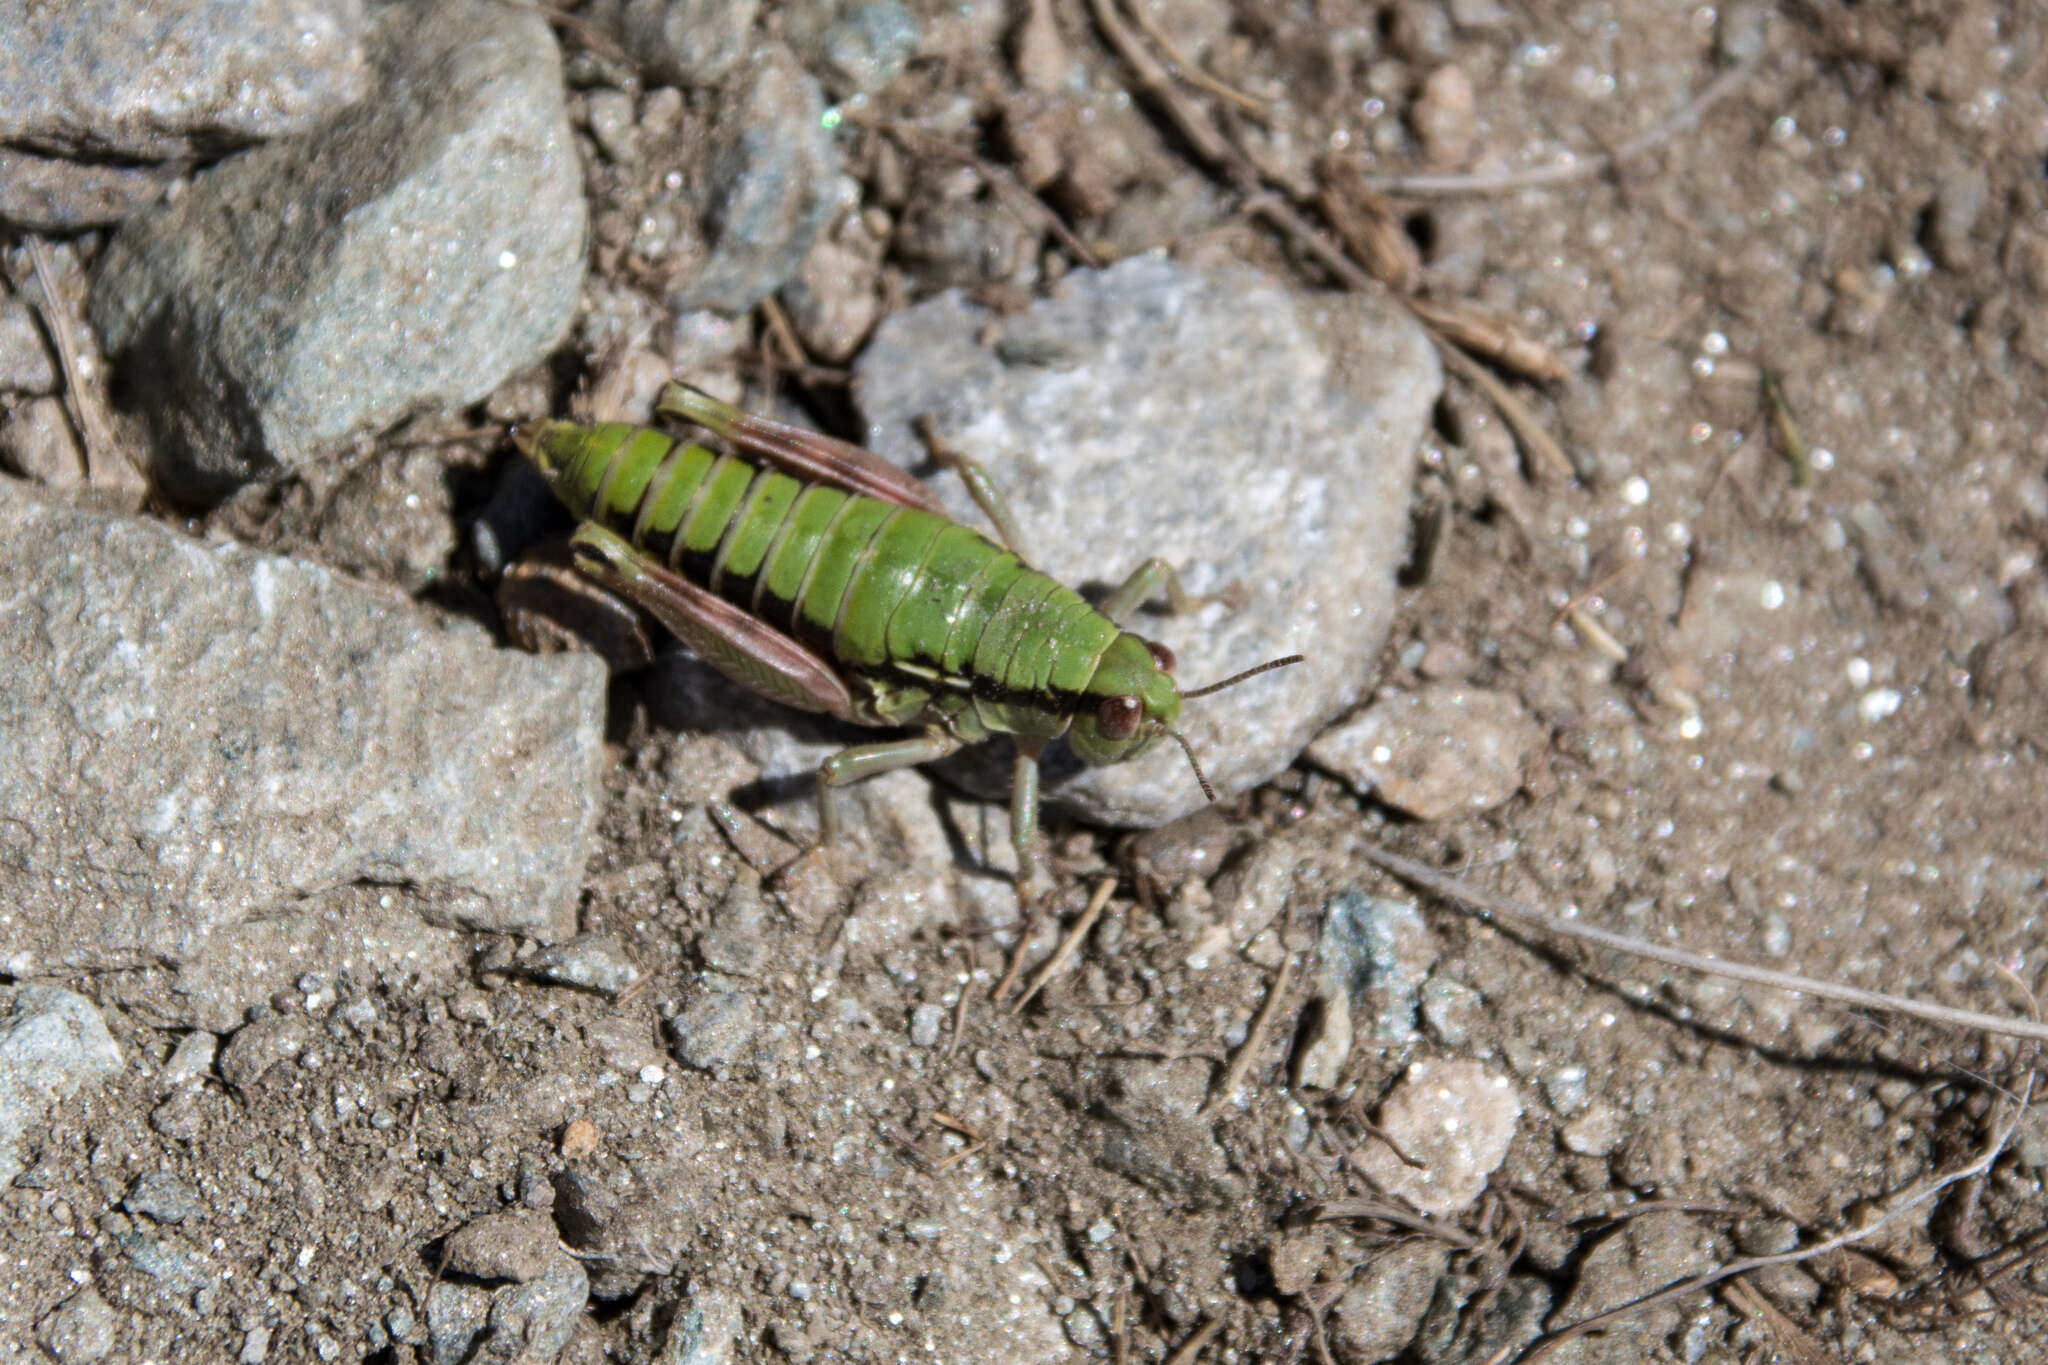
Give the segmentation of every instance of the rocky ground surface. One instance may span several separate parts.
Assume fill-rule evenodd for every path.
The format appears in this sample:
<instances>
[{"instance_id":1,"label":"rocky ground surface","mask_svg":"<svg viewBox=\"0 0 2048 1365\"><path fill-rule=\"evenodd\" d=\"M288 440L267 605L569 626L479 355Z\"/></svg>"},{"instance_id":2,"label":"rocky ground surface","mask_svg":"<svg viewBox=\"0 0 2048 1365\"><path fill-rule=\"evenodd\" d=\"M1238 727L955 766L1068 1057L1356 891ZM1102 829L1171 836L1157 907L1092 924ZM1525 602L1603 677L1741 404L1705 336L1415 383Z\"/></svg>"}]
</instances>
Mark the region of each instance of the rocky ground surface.
<instances>
[{"instance_id":1,"label":"rocky ground surface","mask_svg":"<svg viewBox=\"0 0 2048 1365\"><path fill-rule=\"evenodd\" d=\"M0 1359L739 1362L2031 1360L2038 1352L2048 1128L2024 1103L2031 1053L2005 1040L1862 1014L1474 921L1377 869L1381 845L1574 920L1667 944L2017 1017L2041 982L2048 727L2048 23L2026 7L1289 0L593 0L549 10L472 0L0 4L0 914ZM1206 807L1178 749L1114 771L1047 761L1049 906L1019 914L996 754L859 787L842 843L791 863L814 829L807 773L850 735L747 697L674 648L608 681L598 656L514 648L576 631L643 662L649 638L560 570L563 518L509 447L508 424L544 413L641 420L674 375L915 466L965 520L978 515L917 434L921 421L1009 490L1034 560L1092 592L1156 553L1182 565L1195 610L1143 617L1194 685L1294 650L1309 662L1188 705L1189 739L1226 799ZM1705 1289L1635 1302L1718 1266L1784 1255Z\"/></svg>"}]
</instances>

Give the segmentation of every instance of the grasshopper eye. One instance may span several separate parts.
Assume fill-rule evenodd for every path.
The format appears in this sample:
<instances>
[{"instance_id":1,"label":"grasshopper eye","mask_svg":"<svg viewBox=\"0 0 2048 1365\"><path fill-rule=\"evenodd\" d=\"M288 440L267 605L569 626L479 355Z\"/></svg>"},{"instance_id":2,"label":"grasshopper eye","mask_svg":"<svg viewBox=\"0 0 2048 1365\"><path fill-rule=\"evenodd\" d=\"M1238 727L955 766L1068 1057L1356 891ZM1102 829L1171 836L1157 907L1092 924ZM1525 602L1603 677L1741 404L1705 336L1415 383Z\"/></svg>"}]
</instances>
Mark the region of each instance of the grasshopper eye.
<instances>
[{"instance_id":1,"label":"grasshopper eye","mask_svg":"<svg viewBox=\"0 0 2048 1365\"><path fill-rule=\"evenodd\" d=\"M1130 739L1137 733L1142 716L1142 705L1137 697L1128 695L1109 697L1101 702L1097 711L1097 721L1102 734L1110 740L1119 741Z\"/></svg>"},{"instance_id":2,"label":"grasshopper eye","mask_svg":"<svg viewBox=\"0 0 2048 1365\"><path fill-rule=\"evenodd\" d=\"M1150 652L1158 669L1163 672L1171 674L1176 669L1177 660L1173 651L1166 645L1146 639L1145 644Z\"/></svg>"}]
</instances>

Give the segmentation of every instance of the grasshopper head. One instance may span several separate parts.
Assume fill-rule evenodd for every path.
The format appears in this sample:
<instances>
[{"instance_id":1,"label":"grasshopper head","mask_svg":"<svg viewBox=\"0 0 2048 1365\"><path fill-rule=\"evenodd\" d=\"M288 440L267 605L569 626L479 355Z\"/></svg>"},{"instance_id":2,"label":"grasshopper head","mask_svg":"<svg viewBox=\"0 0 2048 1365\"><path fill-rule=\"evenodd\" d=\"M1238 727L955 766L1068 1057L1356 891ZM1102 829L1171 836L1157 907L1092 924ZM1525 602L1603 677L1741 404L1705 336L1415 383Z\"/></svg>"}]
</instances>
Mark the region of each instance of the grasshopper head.
<instances>
[{"instance_id":1,"label":"grasshopper head","mask_svg":"<svg viewBox=\"0 0 2048 1365\"><path fill-rule=\"evenodd\" d=\"M1200 689L1183 693L1172 676L1174 656L1166 647L1123 632L1103 655L1086 691L1096 705L1073 718L1068 739L1076 755L1093 765L1123 762L1148 750L1162 737L1170 737L1182 748L1207 799L1217 799L1188 742L1175 727L1183 700L1211 694L1267 671L1303 662L1303 655L1292 655L1267 662Z\"/></svg>"},{"instance_id":2,"label":"grasshopper head","mask_svg":"<svg viewBox=\"0 0 2048 1365\"><path fill-rule=\"evenodd\" d=\"M1171 674L1173 656L1166 649L1126 632L1117 636L1101 658L1083 695L1094 705L1076 715L1069 730L1069 743L1078 757L1091 764L1105 765L1123 762L1144 752L1170 732L1181 707L1181 693Z\"/></svg>"}]
</instances>

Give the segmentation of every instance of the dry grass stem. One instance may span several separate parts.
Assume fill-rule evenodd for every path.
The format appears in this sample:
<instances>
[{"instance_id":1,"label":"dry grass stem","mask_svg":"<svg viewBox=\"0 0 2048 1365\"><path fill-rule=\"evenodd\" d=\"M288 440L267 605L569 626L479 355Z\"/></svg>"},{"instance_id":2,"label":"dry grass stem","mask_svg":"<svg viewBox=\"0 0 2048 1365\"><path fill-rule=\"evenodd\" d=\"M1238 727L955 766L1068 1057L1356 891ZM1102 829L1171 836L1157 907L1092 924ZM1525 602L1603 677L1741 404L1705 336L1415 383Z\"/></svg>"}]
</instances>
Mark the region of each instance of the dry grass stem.
<instances>
[{"instance_id":1,"label":"dry grass stem","mask_svg":"<svg viewBox=\"0 0 2048 1365\"><path fill-rule=\"evenodd\" d=\"M1263 118L1269 111L1268 102L1241 91L1214 77L1185 55L1149 14L1141 0L1135 0L1126 7L1131 20L1161 51L1183 81L1206 93L1223 100L1253 117Z\"/></svg>"},{"instance_id":2,"label":"dry grass stem","mask_svg":"<svg viewBox=\"0 0 2048 1365\"><path fill-rule=\"evenodd\" d=\"M1559 382L1570 374L1562 359L1549 346L1521 334L1511 323L1490 311L1470 302L1446 302L1411 296L1407 304L1422 321L1471 354L1507 370L1539 382Z\"/></svg>"},{"instance_id":3,"label":"dry grass stem","mask_svg":"<svg viewBox=\"0 0 2048 1365\"><path fill-rule=\"evenodd\" d=\"M1560 445L1549 434L1525 404L1481 363L1459 349L1453 341L1425 323L1425 328L1436 343L1441 357L1449 368L1481 391L1496 408L1530 458L1535 473L1563 480L1575 478L1576 471Z\"/></svg>"},{"instance_id":4,"label":"dry grass stem","mask_svg":"<svg viewBox=\"0 0 2048 1365\"><path fill-rule=\"evenodd\" d=\"M1180 92L1170 73L1149 52L1125 24L1113 0L1090 0L1090 9L1105 40L1129 66L1143 94L1167 116L1200 160L1235 188L1251 193L1257 186L1256 172L1234 146L1219 132L1209 118Z\"/></svg>"},{"instance_id":5,"label":"dry grass stem","mask_svg":"<svg viewBox=\"0 0 2048 1365\"><path fill-rule=\"evenodd\" d=\"M1628 649L1583 607L1575 605L1565 608L1564 618L1587 645L1615 663L1626 663L1629 657Z\"/></svg>"},{"instance_id":6,"label":"dry grass stem","mask_svg":"<svg viewBox=\"0 0 2048 1365\"><path fill-rule=\"evenodd\" d=\"M1763 1323L1773 1338L1781 1354L1795 1365L1827 1365L1831 1358L1811 1337L1742 1276L1736 1276L1722 1286L1722 1293L1736 1309Z\"/></svg>"},{"instance_id":7,"label":"dry grass stem","mask_svg":"<svg viewBox=\"0 0 2048 1365\"><path fill-rule=\"evenodd\" d=\"M1209 1319L1190 1337L1165 1360L1164 1365L1191 1365L1209 1343L1220 1331L1224 1321L1218 1317Z\"/></svg>"},{"instance_id":8,"label":"dry grass stem","mask_svg":"<svg viewBox=\"0 0 2048 1365\"><path fill-rule=\"evenodd\" d=\"M57 351L64 379L63 394L66 410L80 438L83 457L83 474L87 484L96 487L106 484L104 456L109 441L87 383L79 350L41 238L30 234L24 241L43 300L38 311Z\"/></svg>"},{"instance_id":9,"label":"dry grass stem","mask_svg":"<svg viewBox=\"0 0 2048 1365\"><path fill-rule=\"evenodd\" d=\"M1254 1065L1267 1035L1292 984L1295 968L1295 956L1290 952L1284 960L1274 982L1253 1020L1245 1040L1226 1068L1216 1090L1201 1112L1205 1116L1212 1115L1229 1102Z\"/></svg>"},{"instance_id":10,"label":"dry grass stem","mask_svg":"<svg viewBox=\"0 0 2048 1365\"><path fill-rule=\"evenodd\" d=\"M1034 976L1030 984L1011 1006L1012 1013L1021 1011L1028 1003L1064 966L1077 950L1100 917L1116 884L1115 879L1106 877L1098 883L1086 907L1052 954Z\"/></svg>"},{"instance_id":11,"label":"dry grass stem","mask_svg":"<svg viewBox=\"0 0 2048 1365\"><path fill-rule=\"evenodd\" d=\"M1358 846L1364 857L1407 881L1464 908L1521 927L1556 934L1673 967L1815 997L1882 1014L1905 1015L1941 1025L2042 1042L2048 1040L2048 1024L1963 1010L1900 996L1868 990L1661 945L1550 915L1365 841Z\"/></svg>"}]
</instances>

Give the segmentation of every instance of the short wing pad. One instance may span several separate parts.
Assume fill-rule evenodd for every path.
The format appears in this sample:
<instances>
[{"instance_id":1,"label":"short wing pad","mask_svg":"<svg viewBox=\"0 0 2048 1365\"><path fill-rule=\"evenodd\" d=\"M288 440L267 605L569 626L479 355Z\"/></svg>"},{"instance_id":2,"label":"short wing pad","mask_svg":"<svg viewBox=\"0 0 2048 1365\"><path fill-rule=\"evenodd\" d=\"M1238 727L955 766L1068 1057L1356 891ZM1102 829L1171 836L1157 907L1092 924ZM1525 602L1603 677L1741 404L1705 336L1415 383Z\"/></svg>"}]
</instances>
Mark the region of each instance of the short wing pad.
<instances>
[{"instance_id":1,"label":"short wing pad","mask_svg":"<svg viewBox=\"0 0 2048 1365\"><path fill-rule=\"evenodd\" d=\"M728 679L749 690L793 708L853 719L854 703L845 683L829 662L781 632L674 573L636 550L618 535L587 522L573 536L570 546L578 568L606 587L642 606Z\"/></svg>"},{"instance_id":2,"label":"short wing pad","mask_svg":"<svg viewBox=\"0 0 2048 1365\"><path fill-rule=\"evenodd\" d=\"M761 418L686 385L671 383L663 389L655 407L658 416L694 423L771 462L792 475L906 507L948 515L942 503L928 487L906 471L861 447L812 431Z\"/></svg>"}]
</instances>

